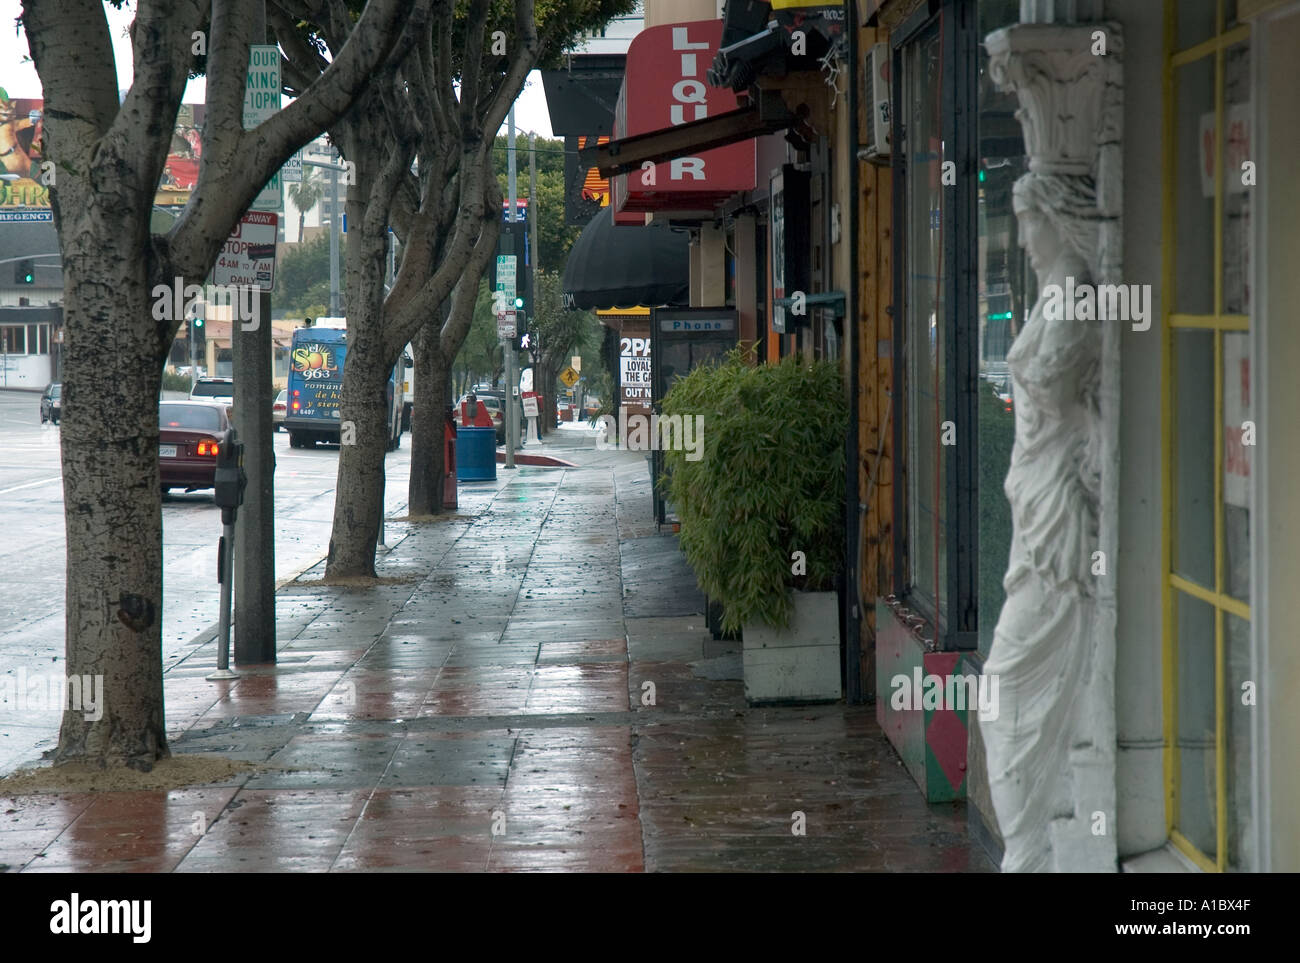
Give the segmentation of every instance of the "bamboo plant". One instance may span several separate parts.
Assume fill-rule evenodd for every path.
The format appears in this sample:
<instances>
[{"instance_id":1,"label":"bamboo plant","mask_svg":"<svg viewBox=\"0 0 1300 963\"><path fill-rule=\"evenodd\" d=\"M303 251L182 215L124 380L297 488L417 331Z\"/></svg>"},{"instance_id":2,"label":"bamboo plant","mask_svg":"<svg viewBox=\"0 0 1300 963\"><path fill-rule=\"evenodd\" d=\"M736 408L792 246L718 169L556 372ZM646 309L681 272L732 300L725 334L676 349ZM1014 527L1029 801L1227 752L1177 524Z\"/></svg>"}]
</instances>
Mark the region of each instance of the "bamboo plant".
<instances>
[{"instance_id":1,"label":"bamboo plant","mask_svg":"<svg viewBox=\"0 0 1300 963\"><path fill-rule=\"evenodd\" d=\"M723 630L732 631L759 620L776 627L787 627L793 608L792 590L831 591L842 564L845 444L849 416L838 363L789 357L775 364L749 364L739 347L720 364L699 366L675 383L662 402L662 416L702 416L703 446L697 461L680 445L665 450L665 485L681 523L680 543L702 589L723 605Z\"/></svg>"}]
</instances>

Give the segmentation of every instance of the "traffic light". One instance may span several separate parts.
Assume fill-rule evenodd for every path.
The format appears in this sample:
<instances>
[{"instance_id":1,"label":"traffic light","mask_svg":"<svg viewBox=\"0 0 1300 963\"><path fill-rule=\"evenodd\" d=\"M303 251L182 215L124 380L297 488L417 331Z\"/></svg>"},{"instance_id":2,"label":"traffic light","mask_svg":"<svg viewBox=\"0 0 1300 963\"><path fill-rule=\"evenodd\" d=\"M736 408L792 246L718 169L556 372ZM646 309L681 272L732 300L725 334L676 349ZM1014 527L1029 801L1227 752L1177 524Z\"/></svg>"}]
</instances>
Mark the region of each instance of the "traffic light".
<instances>
[{"instance_id":1,"label":"traffic light","mask_svg":"<svg viewBox=\"0 0 1300 963\"><path fill-rule=\"evenodd\" d=\"M15 263L15 284L26 285L34 284L34 261L30 259L25 259Z\"/></svg>"},{"instance_id":2,"label":"traffic light","mask_svg":"<svg viewBox=\"0 0 1300 963\"><path fill-rule=\"evenodd\" d=\"M532 347L530 335L528 327L528 315L522 311L517 311L516 316L516 335L514 339L514 348L518 351L528 350ZM522 299L515 299L518 301Z\"/></svg>"}]
</instances>

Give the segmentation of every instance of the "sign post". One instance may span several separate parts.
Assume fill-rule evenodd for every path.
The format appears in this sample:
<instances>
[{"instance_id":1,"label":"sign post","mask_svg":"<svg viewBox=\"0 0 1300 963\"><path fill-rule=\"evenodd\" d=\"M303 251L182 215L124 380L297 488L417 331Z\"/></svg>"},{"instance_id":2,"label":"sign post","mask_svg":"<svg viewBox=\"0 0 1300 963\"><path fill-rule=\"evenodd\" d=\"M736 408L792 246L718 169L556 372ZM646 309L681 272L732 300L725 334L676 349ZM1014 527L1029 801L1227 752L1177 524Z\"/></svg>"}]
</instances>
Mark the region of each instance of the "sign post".
<instances>
[{"instance_id":1,"label":"sign post","mask_svg":"<svg viewBox=\"0 0 1300 963\"><path fill-rule=\"evenodd\" d=\"M283 204L281 178L278 170L258 195L225 246L214 268L214 281L253 289L258 309L250 320L237 316L244 312L232 312L231 332L234 376L234 417L239 438L245 443L244 461L248 482L248 496L236 523L240 531L235 542L234 656L237 664L275 663L276 622L275 618L273 436L270 404L272 393L272 360L271 295L279 217ZM252 44L249 49L243 117L244 129L254 128L280 109L282 87L278 46L271 44Z\"/></svg>"}]
</instances>

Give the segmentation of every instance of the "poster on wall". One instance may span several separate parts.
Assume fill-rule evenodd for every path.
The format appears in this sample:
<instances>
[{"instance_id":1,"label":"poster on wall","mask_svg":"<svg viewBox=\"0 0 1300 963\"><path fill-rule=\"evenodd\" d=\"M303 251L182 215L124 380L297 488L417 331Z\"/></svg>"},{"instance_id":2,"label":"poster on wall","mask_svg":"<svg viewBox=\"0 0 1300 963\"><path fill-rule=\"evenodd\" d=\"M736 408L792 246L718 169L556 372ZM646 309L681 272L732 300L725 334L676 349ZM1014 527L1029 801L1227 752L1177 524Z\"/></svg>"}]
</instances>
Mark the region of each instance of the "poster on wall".
<instances>
[{"instance_id":1,"label":"poster on wall","mask_svg":"<svg viewBox=\"0 0 1300 963\"><path fill-rule=\"evenodd\" d=\"M1246 186L1242 177L1242 164L1251 158L1250 103L1225 104L1226 127L1223 144L1225 162L1224 177L1224 191L1229 194L1245 192ZM1214 181L1215 113L1211 111L1201 114L1199 122L1200 180L1203 198L1214 197Z\"/></svg>"},{"instance_id":2,"label":"poster on wall","mask_svg":"<svg viewBox=\"0 0 1300 963\"><path fill-rule=\"evenodd\" d=\"M1225 504L1249 509L1254 447L1256 442L1251 400L1251 379L1249 349L1249 335L1244 332L1224 332L1223 337L1223 361L1224 381L1223 392L1224 484L1223 491Z\"/></svg>"},{"instance_id":3,"label":"poster on wall","mask_svg":"<svg viewBox=\"0 0 1300 963\"><path fill-rule=\"evenodd\" d=\"M619 341L620 359L620 404L626 405L649 406L651 399L651 339L645 338L621 337Z\"/></svg>"},{"instance_id":4,"label":"poster on wall","mask_svg":"<svg viewBox=\"0 0 1300 963\"><path fill-rule=\"evenodd\" d=\"M811 228L810 221L810 175L789 164L771 176L769 211L770 230L772 329L779 333L785 333L810 322L807 310L797 313L779 301L796 296L796 292L809 292Z\"/></svg>"}]
</instances>

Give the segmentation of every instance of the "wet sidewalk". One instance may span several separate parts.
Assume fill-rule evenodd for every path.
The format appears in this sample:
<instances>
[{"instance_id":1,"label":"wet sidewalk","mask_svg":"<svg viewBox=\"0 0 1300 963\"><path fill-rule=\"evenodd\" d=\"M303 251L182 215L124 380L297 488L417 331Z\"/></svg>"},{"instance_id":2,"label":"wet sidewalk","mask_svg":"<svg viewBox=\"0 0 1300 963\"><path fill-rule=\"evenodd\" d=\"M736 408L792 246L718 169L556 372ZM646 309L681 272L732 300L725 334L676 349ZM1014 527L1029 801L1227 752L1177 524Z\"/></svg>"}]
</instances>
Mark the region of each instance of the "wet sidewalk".
<instances>
[{"instance_id":1,"label":"wet sidewalk","mask_svg":"<svg viewBox=\"0 0 1300 963\"><path fill-rule=\"evenodd\" d=\"M672 536L654 533L645 455L568 447L579 468L499 470L496 483L462 484L460 513L425 525L389 520L379 586L363 589L322 586L320 566L284 588L277 597L279 660L275 667L241 669L238 681L207 681L216 659L213 642L203 643L164 676L172 753L214 753L263 765L227 783L168 792L101 792L0 798L0 868L12 871L534 871L991 870L967 835L961 806L927 806L865 707L833 706L751 709L744 704L737 643L714 642L704 625L702 600ZM590 438L577 432L552 446L590 446Z\"/></svg>"}]
</instances>

